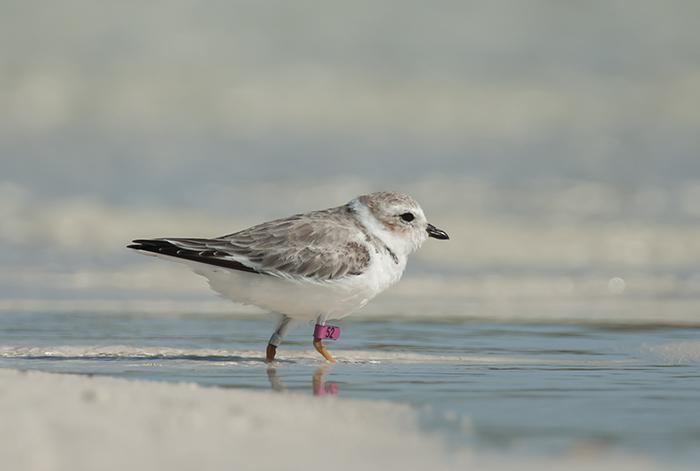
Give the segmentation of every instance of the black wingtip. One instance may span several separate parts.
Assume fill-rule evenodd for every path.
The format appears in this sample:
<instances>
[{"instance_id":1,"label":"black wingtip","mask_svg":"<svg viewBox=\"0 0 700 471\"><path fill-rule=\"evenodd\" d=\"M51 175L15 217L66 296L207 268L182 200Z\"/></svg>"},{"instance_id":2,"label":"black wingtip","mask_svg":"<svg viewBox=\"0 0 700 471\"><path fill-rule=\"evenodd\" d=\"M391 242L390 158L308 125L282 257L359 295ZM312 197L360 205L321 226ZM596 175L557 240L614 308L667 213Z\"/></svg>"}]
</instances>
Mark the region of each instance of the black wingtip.
<instances>
[{"instance_id":1,"label":"black wingtip","mask_svg":"<svg viewBox=\"0 0 700 471\"><path fill-rule=\"evenodd\" d=\"M150 246L158 246L171 245L170 243L164 240L156 239L136 239L132 241L132 244Z\"/></svg>"},{"instance_id":2,"label":"black wingtip","mask_svg":"<svg viewBox=\"0 0 700 471\"><path fill-rule=\"evenodd\" d=\"M264 272L259 271L254 268L247 266L235 260L219 257L229 255L228 253L215 250L197 250L185 249L172 243L167 240L161 239L136 239L130 244L126 246L127 248L189 260L206 264L218 266L235 270L259 274Z\"/></svg>"},{"instance_id":3,"label":"black wingtip","mask_svg":"<svg viewBox=\"0 0 700 471\"><path fill-rule=\"evenodd\" d=\"M162 240L154 239L134 239L131 244L127 245L127 248L145 250L151 249L151 250L170 245L168 242Z\"/></svg>"},{"instance_id":4,"label":"black wingtip","mask_svg":"<svg viewBox=\"0 0 700 471\"><path fill-rule=\"evenodd\" d=\"M160 239L134 239L132 243L126 246L127 248L132 249L146 251L150 252L161 253L165 251L169 252L176 249L176 247L168 241Z\"/></svg>"}]
</instances>

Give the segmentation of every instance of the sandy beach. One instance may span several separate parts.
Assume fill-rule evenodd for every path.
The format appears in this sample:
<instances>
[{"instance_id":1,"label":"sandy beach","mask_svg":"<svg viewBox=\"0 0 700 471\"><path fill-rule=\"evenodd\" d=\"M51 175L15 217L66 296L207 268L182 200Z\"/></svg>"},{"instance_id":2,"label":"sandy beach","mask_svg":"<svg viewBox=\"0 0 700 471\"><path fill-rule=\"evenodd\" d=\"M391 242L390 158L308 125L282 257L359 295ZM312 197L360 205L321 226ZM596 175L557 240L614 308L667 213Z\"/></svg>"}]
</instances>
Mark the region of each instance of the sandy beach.
<instances>
[{"instance_id":1,"label":"sandy beach","mask_svg":"<svg viewBox=\"0 0 700 471\"><path fill-rule=\"evenodd\" d=\"M583 449L569 456L545 461L479 455L472 450L450 447L435 436L422 432L418 427L416 411L410 407L392 403L344 400L333 398L209 388L188 384L173 384L94 377L0 370L0 449L4 470L109 470L166 469L173 470L210 469L300 469L322 467L337 469L386 469L393 466L402 469L526 469L558 469L565 466L569 469L672 469L668 465L660 466L641 458L605 456Z\"/></svg>"}]
</instances>

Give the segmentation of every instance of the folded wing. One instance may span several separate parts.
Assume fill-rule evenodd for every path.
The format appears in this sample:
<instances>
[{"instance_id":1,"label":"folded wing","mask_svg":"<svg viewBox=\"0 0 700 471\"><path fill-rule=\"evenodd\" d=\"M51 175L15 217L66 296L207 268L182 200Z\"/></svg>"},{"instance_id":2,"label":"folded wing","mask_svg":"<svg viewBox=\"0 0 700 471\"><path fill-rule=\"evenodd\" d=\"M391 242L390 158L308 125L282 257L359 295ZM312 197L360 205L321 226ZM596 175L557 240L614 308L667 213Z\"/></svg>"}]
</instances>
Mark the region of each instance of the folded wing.
<instances>
[{"instance_id":1,"label":"folded wing","mask_svg":"<svg viewBox=\"0 0 700 471\"><path fill-rule=\"evenodd\" d=\"M320 211L264 223L236 233L213 239L177 238L137 239L128 248L251 273L289 278L309 279L327 281L363 274L370 262L370 253L363 240L363 233L353 220L339 215L342 208Z\"/></svg>"}]
</instances>

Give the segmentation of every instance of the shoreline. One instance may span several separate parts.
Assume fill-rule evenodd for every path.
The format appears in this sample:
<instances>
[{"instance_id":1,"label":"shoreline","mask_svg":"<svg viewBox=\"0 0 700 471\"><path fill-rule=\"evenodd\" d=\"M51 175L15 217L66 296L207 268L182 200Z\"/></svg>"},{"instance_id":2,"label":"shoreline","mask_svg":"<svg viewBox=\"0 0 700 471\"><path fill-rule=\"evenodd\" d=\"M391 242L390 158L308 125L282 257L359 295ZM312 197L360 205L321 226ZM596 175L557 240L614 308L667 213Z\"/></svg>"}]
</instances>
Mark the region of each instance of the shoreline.
<instances>
[{"instance_id":1,"label":"shoreline","mask_svg":"<svg viewBox=\"0 0 700 471\"><path fill-rule=\"evenodd\" d=\"M196 469L299 469L332 466L334 470L385 469L392 467L439 470L476 468L501 469L591 469L605 466L633 470L683 469L649 460L645 457L609 455L593 450L579 450L564 457L545 459L526 455L519 457L486 455L469 448L449 447L439 436L420 430L417 411L409 406L395 403L307 396L296 394L206 387L185 383L169 383L0 369L0 452L7 470L84 470L167 469L173 471Z\"/></svg>"}]
</instances>

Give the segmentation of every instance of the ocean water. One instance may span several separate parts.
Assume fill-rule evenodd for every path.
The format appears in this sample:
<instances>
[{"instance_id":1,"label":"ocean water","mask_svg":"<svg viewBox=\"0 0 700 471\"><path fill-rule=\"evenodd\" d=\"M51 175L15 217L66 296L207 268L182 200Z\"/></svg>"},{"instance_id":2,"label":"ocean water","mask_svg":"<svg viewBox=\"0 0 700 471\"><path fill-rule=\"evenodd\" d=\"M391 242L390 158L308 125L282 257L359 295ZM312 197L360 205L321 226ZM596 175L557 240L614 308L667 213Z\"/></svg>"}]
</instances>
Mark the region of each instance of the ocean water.
<instances>
[{"instance_id":1,"label":"ocean water","mask_svg":"<svg viewBox=\"0 0 700 471\"><path fill-rule=\"evenodd\" d=\"M428 322L390 320L344 319L342 338L329 346L339 363L326 366L310 345L311 326L303 325L294 330L278 353L279 360L272 368L262 361L264 347L273 327L272 318L230 319L220 315L185 313L169 316L140 313L3 312L0 316L0 367L174 382L191 382L213 387L240 388L368 400L397 401L415 406L426 430L443 434L450 445L501 454L566 455L573 453L602 453L643 454L662 461L684 464L698 463L700 453L700 328L651 324L619 325L560 323L496 323L432 319Z\"/></svg>"}]
</instances>

